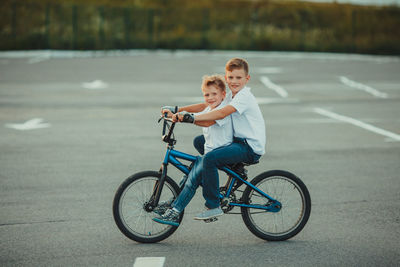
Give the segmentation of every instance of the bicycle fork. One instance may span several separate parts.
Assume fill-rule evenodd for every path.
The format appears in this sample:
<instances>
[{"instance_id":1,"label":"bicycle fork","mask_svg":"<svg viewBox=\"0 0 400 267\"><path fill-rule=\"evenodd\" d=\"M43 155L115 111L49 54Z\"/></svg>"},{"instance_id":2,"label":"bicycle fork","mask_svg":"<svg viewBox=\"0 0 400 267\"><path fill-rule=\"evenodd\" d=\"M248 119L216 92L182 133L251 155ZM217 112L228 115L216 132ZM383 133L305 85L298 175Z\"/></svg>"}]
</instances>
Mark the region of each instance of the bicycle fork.
<instances>
[{"instance_id":1,"label":"bicycle fork","mask_svg":"<svg viewBox=\"0 0 400 267\"><path fill-rule=\"evenodd\" d=\"M160 169L161 174L160 178L155 184L153 188L153 193L149 202L149 208L150 206L152 211L158 204L160 199L161 193L163 189L165 179L167 172L167 164L163 163Z\"/></svg>"},{"instance_id":2,"label":"bicycle fork","mask_svg":"<svg viewBox=\"0 0 400 267\"><path fill-rule=\"evenodd\" d=\"M150 201L145 202L143 206L144 209L148 212L152 212L157 205L158 205L163 187L167 171L167 165L165 164L163 164L160 169L161 176L160 177L155 183L153 188L153 192L149 200Z\"/></svg>"}]
</instances>

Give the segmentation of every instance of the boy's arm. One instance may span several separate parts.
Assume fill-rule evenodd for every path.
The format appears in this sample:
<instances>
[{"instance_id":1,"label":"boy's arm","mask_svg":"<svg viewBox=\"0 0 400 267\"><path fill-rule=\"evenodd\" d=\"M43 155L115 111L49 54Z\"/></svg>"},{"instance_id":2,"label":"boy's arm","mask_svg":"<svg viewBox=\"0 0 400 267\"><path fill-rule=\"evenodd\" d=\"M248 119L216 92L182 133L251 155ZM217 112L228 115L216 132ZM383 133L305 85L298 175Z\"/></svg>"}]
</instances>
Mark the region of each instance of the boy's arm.
<instances>
[{"instance_id":1,"label":"boy's arm","mask_svg":"<svg viewBox=\"0 0 400 267\"><path fill-rule=\"evenodd\" d=\"M179 106L178 112L185 111L192 113L197 113L202 111L207 107L206 103L197 103L199 104L194 104L186 106L180 107Z\"/></svg>"},{"instance_id":2,"label":"boy's arm","mask_svg":"<svg viewBox=\"0 0 400 267\"><path fill-rule=\"evenodd\" d=\"M186 111L192 113L197 113L203 111L207 106L207 104L205 103L200 103L196 104L189 105L182 107L178 107L178 112ZM175 111L174 110L174 106L165 106L161 108L161 113L167 113L167 115L170 119L171 118Z\"/></svg>"},{"instance_id":3,"label":"boy's arm","mask_svg":"<svg viewBox=\"0 0 400 267\"><path fill-rule=\"evenodd\" d=\"M204 127L208 127L213 125L217 122L213 121L195 121L194 124L198 126Z\"/></svg>"},{"instance_id":4,"label":"boy's arm","mask_svg":"<svg viewBox=\"0 0 400 267\"><path fill-rule=\"evenodd\" d=\"M175 122L182 122L184 119L184 114L182 113L192 114L190 115L193 119L195 114L187 112L181 112L176 114L172 116L172 120ZM198 126L204 127L208 127L215 124L217 122L214 120L210 121L191 121L191 123L193 123Z\"/></svg>"},{"instance_id":5,"label":"boy's arm","mask_svg":"<svg viewBox=\"0 0 400 267\"><path fill-rule=\"evenodd\" d=\"M217 109L209 112L197 115L195 115L195 124L198 125L200 125L197 123L201 123L207 121L209 122L212 121L219 120L224 118L235 112L236 112L236 110L233 106L229 105L227 105L221 109Z\"/></svg>"}]
</instances>

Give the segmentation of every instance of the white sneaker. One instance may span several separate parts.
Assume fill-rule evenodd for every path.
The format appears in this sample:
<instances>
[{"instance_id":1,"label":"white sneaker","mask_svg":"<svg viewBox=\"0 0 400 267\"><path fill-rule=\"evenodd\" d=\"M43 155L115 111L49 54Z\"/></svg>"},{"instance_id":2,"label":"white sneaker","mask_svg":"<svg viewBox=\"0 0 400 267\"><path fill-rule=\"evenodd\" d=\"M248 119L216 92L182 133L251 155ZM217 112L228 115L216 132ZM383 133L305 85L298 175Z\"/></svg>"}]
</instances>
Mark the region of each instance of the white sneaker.
<instances>
[{"instance_id":1,"label":"white sneaker","mask_svg":"<svg viewBox=\"0 0 400 267\"><path fill-rule=\"evenodd\" d=\"M222 216L224 213L220 207L212 209L209 209L199 214L194 217L195 220L205 220L213 218L220 216Z\"/></svg>"}]
</instances>

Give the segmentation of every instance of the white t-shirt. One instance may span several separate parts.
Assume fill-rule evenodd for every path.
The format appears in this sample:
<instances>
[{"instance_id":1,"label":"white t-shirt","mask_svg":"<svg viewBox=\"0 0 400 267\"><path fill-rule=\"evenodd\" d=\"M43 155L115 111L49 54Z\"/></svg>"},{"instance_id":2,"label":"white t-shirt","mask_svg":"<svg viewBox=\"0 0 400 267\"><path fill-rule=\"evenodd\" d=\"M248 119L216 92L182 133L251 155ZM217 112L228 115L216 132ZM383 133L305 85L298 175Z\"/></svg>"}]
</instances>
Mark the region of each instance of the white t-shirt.
<instances>
[{"instance_id":1,"label":"white t-shirt","mask_svg":"<svg viewBox=\"0 0 400 267\"><path fill-rule=\"evenodd\" d=\"M205 139L204 150L204 154L208 153L214 149L231 144L233 140L233 132L231 116L228 116L220 120L216 120L216 123L208 127L202 127L203 133ZM197 114L202 114L211 111L211 107L206 107L208 108ZM225 106L224 101L215 109L219 109Z\"/></svg>"},{"instance_id":2,"label":"white t-shirt","mask_svg":"<svg viewBox=\"0 0 400 267\"><path fill-rule=\"evenodd\" d=\"M264 119L256 100L254 96L250 91L250 87L243 87L232 99L232 91L228 92L224 101L224 104L233 106L237 111L231 114L234 134L234 137L245 138L247 142L256 154L261 155L265 154L266 136Z\"/></svg>"}]
</instances>

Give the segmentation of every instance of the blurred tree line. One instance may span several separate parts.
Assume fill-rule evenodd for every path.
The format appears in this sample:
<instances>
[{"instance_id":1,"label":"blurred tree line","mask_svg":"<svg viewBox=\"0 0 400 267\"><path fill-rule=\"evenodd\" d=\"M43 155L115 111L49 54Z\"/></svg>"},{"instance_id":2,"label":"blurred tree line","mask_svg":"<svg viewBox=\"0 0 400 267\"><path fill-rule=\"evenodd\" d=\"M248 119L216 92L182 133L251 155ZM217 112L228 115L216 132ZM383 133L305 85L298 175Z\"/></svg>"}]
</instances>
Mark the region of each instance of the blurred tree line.
<instances>
[{"instance_id":1,"label":"blurred tree line","mask_svg":"<svg viewBox=\"0 0 400 267\"><path fill-rule=\"evenodd\" d=\"M285 50L329 52L347 52L381 54L400 54L400 8L394 6L378 7L331 3L313 3L293 1L259 0L200 0L196 1L178 0L88 0L83 1L65 0L58 2L47 0L3 0L0 9L0 50L38 49L136 49L140 48L151 49L205 49L281 51Z\"/></svg>"}]
</instances>

